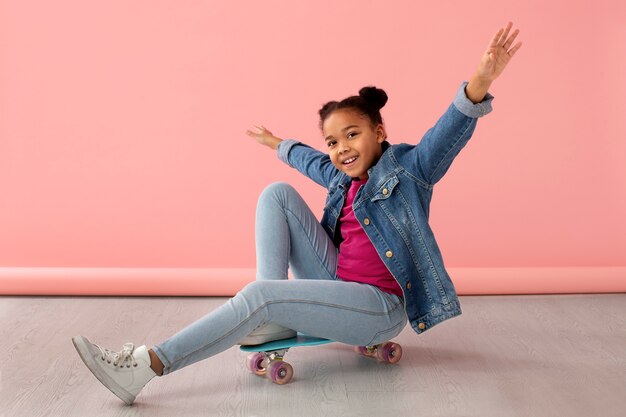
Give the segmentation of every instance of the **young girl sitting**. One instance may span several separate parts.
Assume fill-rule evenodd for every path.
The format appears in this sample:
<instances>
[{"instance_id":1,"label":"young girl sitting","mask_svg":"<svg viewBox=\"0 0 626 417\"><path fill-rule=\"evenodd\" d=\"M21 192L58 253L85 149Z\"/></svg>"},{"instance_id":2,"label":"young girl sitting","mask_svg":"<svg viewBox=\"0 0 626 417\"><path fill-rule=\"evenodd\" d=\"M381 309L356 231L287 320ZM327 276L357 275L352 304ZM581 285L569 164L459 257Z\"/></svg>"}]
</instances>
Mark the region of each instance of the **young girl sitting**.
<instances>
[{"instance_id":1,"label":"young girl sitting","mask_svg":"<svg viewBox=\"0 0 626 417\"><path fill-rule=\"evenodd\" d=\"M363 87L357 96L326 103L319 112L321 129L328 151L327 155L293 139L282 140L260 125L246 132L259 143L276 150L280 159L328 190L322 220L318 221L298 192L286 183L272 183L259 196L256 217L257 278L223 305L152 348L126 343L119 353L100 347L82 336L74 336L73 342L82 360L102 383L127 404L132 404L140 390L154 377L168 374L223 351L237 344L256 344L294 336L296 331L353 345L369 346L383 342L399 334L408 323L417 334L461 313L459 301L428 220L433 187L446 173L452 162L471 137L478 119L491 111L492 96L487 91L522 43L511 46L519 30L509 35L511 22L497 32L483 55L477 71L468 82L463 81L447 110L417 145L389 143L380 110L387 102L386 92L374 87ZM289 267L295 279L286 279Z\"/></svg>"}]
</instances>

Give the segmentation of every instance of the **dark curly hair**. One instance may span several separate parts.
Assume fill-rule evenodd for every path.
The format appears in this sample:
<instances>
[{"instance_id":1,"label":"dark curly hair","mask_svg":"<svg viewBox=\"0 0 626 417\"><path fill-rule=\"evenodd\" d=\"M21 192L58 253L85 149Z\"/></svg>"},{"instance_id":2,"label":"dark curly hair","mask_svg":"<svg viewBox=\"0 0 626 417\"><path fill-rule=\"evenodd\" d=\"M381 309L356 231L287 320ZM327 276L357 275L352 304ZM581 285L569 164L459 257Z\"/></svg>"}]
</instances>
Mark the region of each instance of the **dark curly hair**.
<instances>
[{"instance_id":1,"label":"dark curly hair","mask_svg":"<svg viewBox=\"0 0 626 417\"><path fill-rule=\"evenodd\" d=\"M359 113L368 117L373 125L381 124L383 123L380 110L388 102L388 97L384 90L371 86L367 86L360 89L358 96L351 96L339 101L328 101L319 111L320 119L319 126L322 131L324 121L333 111L341 109L354 109Z\"/></svg>"}]
</instances>

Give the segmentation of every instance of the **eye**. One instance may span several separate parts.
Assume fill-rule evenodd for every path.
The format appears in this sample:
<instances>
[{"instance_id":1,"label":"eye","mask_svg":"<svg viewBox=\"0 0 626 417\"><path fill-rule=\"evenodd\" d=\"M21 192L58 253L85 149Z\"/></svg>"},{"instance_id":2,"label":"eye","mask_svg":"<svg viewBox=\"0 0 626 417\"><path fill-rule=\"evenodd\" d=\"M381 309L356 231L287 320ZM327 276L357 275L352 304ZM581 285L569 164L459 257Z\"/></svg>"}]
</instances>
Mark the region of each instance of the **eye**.
<instances>
[{"instance_id":1,"label":"eye","mask_svg":"<svg viewBox=\"0 0 626 417\"><path fill-rule=\"evenodd\" d=\"M334 141L330 141L328 142L327 143L328 147L332 147L332 145L336 142Z\"/></svg>"},{"instance_id":2,"label":"eye","mask_svg":"<svg viewBox=\"0 0 626 417\"><path fill-rule=\"evenodd\" d=\"M349 132L347 136L349 138L353 137L359 134L357 133L359 132Z\"/></svg>"}]
</instances>

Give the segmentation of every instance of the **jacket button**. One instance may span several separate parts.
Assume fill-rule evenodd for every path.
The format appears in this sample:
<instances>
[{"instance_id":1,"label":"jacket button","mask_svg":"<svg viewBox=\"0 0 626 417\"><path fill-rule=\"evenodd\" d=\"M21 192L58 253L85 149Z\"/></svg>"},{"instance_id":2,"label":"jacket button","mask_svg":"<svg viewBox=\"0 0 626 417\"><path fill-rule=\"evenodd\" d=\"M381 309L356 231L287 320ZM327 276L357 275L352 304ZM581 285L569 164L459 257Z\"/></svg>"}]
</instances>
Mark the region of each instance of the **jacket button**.
<instances>
[{"instance_id":1,"label":"jacket button","mask_svg":"<svg viewBox=\"0 0 626 417\"><path fill-rule=\"evenodd\" d=\"M406 286L406 288L410 290L411 288L411 284L409 281Z\"/></svg>"},{"instance_id":2,"label":"jacket button","mask_svg":"<svg viewBox=\"0 0 626 417\"><path fill-rule=\"evenodd\" d=\"M367 225L371 224L370 223L370 220L367 218L364 219L364 224Z\"/></svg>"},{"instance_id":3,"label":"jacket button","mask_svg":"<svg viewBox=\"0 0 626 417\"><path fill-rule=\"evenodd\" d=\"M388 194L388 189L386 188L385 187L382 191L383 194L386 195Z\"/></svg>"},{"instance_id":4,"label":"jacket button","mask_svg":"<svg viewBox=\"0 0 626 417\"><path fill-rule=\"evenodd\" d=\"M392 251L387 251L386 253L386 257L391 258L393 255Z\"/></svg>"},{"instance_id":5,"label":"jacket button","mask_svg":"<svg viewBox=\"0 0 626 417\"><path fill-rule=\"evenodd\" d=\"M420 330L424 330L426 327L425 323L422 322L418 324L418 327Z\"/></svg>"}]
</instances>

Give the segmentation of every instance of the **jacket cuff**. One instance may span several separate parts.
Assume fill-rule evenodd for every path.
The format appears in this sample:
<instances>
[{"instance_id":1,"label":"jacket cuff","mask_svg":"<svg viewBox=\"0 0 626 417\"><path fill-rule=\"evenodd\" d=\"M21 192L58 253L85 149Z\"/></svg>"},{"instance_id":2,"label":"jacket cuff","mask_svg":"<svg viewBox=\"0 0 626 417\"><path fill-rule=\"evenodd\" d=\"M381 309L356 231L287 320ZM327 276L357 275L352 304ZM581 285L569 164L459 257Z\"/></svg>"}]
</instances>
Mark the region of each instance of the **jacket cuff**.
<instances>
[{"instance_id":1,"label":"jacket cuff","mask_svg":"<svg viewBox=\"0 0 626 417\"><path fill-rule=\"evenodd\" d=\"M293 167L288 160L288 154L292 147L300 143L299 141L291 139L285 139L278 144L277 149L278 158L282 161L287 164L291 167Z\"/></svg>"},{"instance_id":2,"label":"jacket cuff","mask_svg":"<svg viewBox=\"0 0 626 417\"><path fill-rule=\"evenodd\" d=\"M456 108L462 113L471 118L476 118L484 116L492 111L492 107L491 103L494 97L494 96L487 92L484 98L481 102L475 104L468 98L465 91L468 81L463 81L457 92L453 102Z\"/></svg>"}]
</instances>

